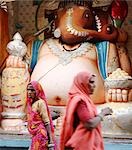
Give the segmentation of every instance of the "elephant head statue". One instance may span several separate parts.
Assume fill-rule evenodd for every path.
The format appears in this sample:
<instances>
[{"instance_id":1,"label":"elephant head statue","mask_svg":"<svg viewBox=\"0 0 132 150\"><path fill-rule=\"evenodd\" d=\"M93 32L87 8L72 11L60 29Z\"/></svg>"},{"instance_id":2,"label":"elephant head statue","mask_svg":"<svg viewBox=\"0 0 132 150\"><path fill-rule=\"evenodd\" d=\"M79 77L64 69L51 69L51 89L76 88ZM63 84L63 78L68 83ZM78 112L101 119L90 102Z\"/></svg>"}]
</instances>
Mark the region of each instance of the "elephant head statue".
<instances>
[{"instance_id":1,"label":"elephant head statue","mask_svg":"<svg viewBox=\"0 0 132 150\"><path fill-rule=\"evenodd\" d=\"M113 24L113 20L111 19L110 18L110 12L112 8L110 4L111 4L112 0L106 1L102 4L99 3L99 8L95 3L95 2L91 0L85 1L87 0L61 0L63 1L55 0L51 0L51 2L45 3L44 0L40 3L40 4L37 10L36 16L42 16L41 13L44 8L45 12L44 10L45 18L47 18L49 23L49 25L44 28L40 31L37 32L39 33L34 35L36 36L44 31L44 37L46 38L53 37L58 38L63 42L71 45L82 42L86 41L95 42L102 41L119 42L126 42L127 40L127 33L119 28L115 28ZM41 29L38 24L38 19L36 25L37 29L37 30ZM43 23L45 19L40 23L41 24ZM48 26L48 31L47 29Z\"/></svg>"},{"instance_id":2,"label":"elephant head statue","mask_svg":"<svg viewBox=\"0 0 132 150\"><path fill-rule=\"evenodd\" d=\"M67 3L64 1L60 3L59 8L55 16L55 27L54 36L61 39L64 43L70 44L74 44L79 43L83 41L100 41L104 40L111 41L115 41L117 40L118 32L116 28L111 24L108 23L108 16L105 15L105 12L103 15L107 17L103 18L105 19L99 18L98 14L101 14L101 10L98 12L93 9L95 8L92 8L92 3L89 1L72 1Z\"/></svg>"}]
</instances>

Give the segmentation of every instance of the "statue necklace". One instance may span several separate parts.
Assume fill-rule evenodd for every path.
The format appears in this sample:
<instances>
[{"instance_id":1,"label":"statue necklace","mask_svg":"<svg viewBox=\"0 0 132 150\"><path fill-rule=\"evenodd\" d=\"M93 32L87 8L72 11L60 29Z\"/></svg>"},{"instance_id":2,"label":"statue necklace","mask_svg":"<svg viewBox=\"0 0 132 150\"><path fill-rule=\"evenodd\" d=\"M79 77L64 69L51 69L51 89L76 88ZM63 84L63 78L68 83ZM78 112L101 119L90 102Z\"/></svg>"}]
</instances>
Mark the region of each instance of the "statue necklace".
<instances>
[{"instance_id":1,"label":"statue necklace","mask_svg":"<svg viewBox=\"0 0 132 150\"><path fill-rule=\"evenodd\" d=\"M54 54L57 56L58 56L59 62L59 64L66 65L70 63L74 58L79 57L86 54L87 52L93 49L93 44L86 42L83 43L78 45L78 47L71 50L66 49L64 45L62 46L63 48L63 50L59 47L57 43L56 43L57 41L53 39L50 39L46 41L47 44L49 48L52 52Z\"/></svg>"}]
</instances>

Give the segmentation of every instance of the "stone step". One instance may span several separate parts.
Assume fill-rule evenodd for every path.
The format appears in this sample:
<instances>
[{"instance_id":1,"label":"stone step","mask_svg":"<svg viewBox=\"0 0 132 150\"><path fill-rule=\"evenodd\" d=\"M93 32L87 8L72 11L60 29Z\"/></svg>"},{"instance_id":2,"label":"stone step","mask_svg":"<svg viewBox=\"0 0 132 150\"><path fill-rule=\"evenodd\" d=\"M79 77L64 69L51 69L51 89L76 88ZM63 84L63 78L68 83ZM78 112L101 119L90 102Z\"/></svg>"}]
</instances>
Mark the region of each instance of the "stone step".
<instances>
[{"instance_id":1,"label":"stone step","mask_svg":"<svg viewBox=\"0 0 132 150\"><path fill-rule=\"evenodd\" d=\"M0 150L28 150L29 144L30 146L31 139L29 135L18 135L4 134L0 134ZM104 138L105 150L132 150L132 141L131 137L129 140L129 138L125 139L111 138Z\"/></svg>"}]
</instances>

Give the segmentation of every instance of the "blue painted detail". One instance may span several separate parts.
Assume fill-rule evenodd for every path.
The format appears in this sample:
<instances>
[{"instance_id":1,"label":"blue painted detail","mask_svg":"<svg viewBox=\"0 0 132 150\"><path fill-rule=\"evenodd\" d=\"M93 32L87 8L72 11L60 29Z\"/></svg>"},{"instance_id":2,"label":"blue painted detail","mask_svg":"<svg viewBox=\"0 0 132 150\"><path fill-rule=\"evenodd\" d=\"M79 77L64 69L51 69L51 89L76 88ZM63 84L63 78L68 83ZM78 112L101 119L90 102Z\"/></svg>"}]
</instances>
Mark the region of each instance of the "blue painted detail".
<instances>
[{"instance_id":1,"label":"blue painted detail","mask_svg":"<svg viewBox=\"0 0 132 150\"><path fill-rule=\"evenodd\" d=\"M107 75L107 68L106 70L107 66L107 61L108 47L109 42L106 41L102 42L96 43L97 52L98 60L98 66L103 79L106 79Z\"/></svg>"},{"instance_id":2,"label":"blue painted detail","mask_svg":"<svg viewBox=\"0 0 132 150\"><path fill-rule=\"evenodd\" d=\"M33 42L32 53L32 57L30 66L31 70L33 70L37 62L38 58L38 53L41 45L43 41L39 40L37 40Z\"/></svg>"}]
</instances>

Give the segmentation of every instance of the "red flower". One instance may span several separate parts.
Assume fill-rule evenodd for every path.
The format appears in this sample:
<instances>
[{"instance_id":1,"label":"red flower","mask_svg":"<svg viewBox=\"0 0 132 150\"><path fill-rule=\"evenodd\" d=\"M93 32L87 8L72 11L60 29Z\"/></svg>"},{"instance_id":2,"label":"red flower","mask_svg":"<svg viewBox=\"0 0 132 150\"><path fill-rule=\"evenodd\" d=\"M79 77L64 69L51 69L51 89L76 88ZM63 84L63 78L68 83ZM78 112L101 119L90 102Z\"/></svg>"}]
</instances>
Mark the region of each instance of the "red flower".
<instances>
[{"instance_id":1,"label":"red flower","mask_svg":"<svg viewBox=\"0 0 132 150\"><path fill-rule=\"evenodd\" d=\"M126 1L124 0L114 0L111 5L110 10L110 14L113 21L118 21L120 21L120 25L119 22L118 23L118 25L116 24L118 26L122 26L121 25L126 17L128 12L128 6Z\"/></svg>"}]
</instances>

